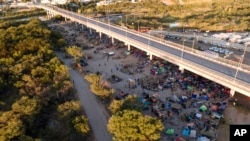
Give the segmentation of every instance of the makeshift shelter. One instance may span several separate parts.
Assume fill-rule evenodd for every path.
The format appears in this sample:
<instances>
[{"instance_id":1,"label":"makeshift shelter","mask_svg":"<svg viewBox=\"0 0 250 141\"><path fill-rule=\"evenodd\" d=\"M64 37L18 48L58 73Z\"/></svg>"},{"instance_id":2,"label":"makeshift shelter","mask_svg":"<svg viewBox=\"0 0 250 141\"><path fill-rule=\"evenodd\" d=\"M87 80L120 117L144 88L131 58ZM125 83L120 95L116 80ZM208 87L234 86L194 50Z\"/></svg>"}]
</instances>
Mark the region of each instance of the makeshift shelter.
<instances>
[{"instance_id":1,"label":"makeshift shelter","mask_svg":"<svg viewBox=\"0 0 250 141\"><path fill-rule=\"evenodd\" d=\"M175 102L180 102L180 99L175 95L173 95L172 100Z\"/></svg>"},{"instance_id":2,"label":"makeshift shelter","mask_svg":"<svg viewBox=\"0 0 250 141\"><path fill-rule=\"evenodd\" d=\"M195 117L196 115L196 118L201 119L202 115L200 113L196 113Z\"/></svg>"},{"instance_id":3,"label":"makeshift shelter","mask_svg":"<svg viewBox=\"0 0 250 141\"><path fill-rule=\"evenodd\" d=\"M126 56L127 55L130 55L130 51L125 51Z\"/></svg>"},{"instance_id":4,"label":"makeshift shelter","mask_svg":"<svg viewBox=\"0 0 250 141\"><path fill-rule=\"evenodd\" d=\"M213 111L217 111L218 110L218 106L216 105L212 105L211 108Z\"/></svg>"},{"instance_id":5,"label":"makeshift shelter","mask_svg":"<svg viewBox=\"0 0 250 141\"><path fill-rule=\"evenodd\" d=\"M170 128L166 130L166 134L171 135L175 134L174 133L174 129Z\"/></svg>"},{"instance_id":6,"label":"makeshift shelter","mask_svg":"<svg viewBox=\"0 0 250 141\"><path fill-rule=\"evenodd\" d=\"M167 109L170 109L171 107L171 103L167 102L165 105L166 110Z\"/></svg>"},{"instance_id":7,"label":"makeshift shelter","mask_svg":"<svg viewBox=\"0 0 250 141\"><path fill-rule=\"evenodd\" d=\"M198 137L197 141L209 141L211 140L206 137L200 136L202 137Z\"/></svg>"},{"instance_id":8,"label":"makeshift shelter","mask_svg":"<svg viewBox=\"0 0 250 141\"><path fill-rule=\"evenodd\" d=\"M177 137L174 141L187 141L185 139L181 137Z\"/></svg>"},{"instance_id":9,"label":"makeshift shelter","mask_svg":"<svg viewBox=\"0 0 250 141\"><path fill-rule=\"evenodd\" d=\"M193 93L192 96L192 98L196 98L195 99L199 97L199 94L197 94Z\"/></svg>"},{"instance_id":10,"label":"makeshift shelter","mask_svg":"<svg viewBox=\"0 0 250 141\"><path fill-rule=\"evenodd\" d=\"M191 130L190 133L190 137L191 137L195 138L196 136L196 130Z\"/></svg>"},{"instance_id":11,"label":"makeshift shelter","mask_svg":"<svg viewBox=\"0 0 250 141\"><path fill-rule=\"evenodd\" d=\"M203 105L198 109L202 112L203 112L207 110L207 107L204 105Z\"/></svg>"},{"instance_id":12,"label":"makeshift shelter","mask_svg":"<svg viewBox=\"0 0 250 141\"><path fill-rule=\"evenodd\" d=\"M132 79L128 79L128 82L129 88L135 88L136 86L136 84L134 80Z\"/></svg>"},{"instance_id":13,"label":"makeshift shelter","mask_svg":"<svg viewBox=\"0 0 250 141\"><path fill-rule=\"evenodd\" d=\"M209 100L209 97L206 95L202 95L201 98L203 100Z\"/></svg>"},{"instance_id":14,"label":"makeshift shelter","mask_svg":"<svg viewBox=\"0 0 250 141\"><path fill-rule=\"evenodd\" d=\"M187 89L188 91L192 91L193 89L193 87L189 85L188 84Z\"/></svg>"},{"instance_id":15,"label":"makeshift shelter","mask_svg":"<svg viewBox=\"0 0 250 141\"><path fill-rule=\"evenodd\" d=\"M184 128L182 132L183 136L189 136L190 134L190 130L188 128Z\"/></svg>"}]
</instances>

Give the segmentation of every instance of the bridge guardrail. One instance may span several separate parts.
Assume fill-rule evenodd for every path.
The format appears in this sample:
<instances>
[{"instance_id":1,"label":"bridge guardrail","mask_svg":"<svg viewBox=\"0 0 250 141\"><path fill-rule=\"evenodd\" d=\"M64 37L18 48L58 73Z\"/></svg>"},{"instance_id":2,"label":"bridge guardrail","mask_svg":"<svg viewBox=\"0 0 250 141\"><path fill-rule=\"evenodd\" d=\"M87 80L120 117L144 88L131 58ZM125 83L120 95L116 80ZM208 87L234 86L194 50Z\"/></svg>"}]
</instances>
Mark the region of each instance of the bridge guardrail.
<instances>
[{"instance_id":1,"label":"bridge guardrail","mask_svg":"<svg viewBox=\"0 0 250 141\"><path fill-rule=\"evenodd\" d=\"M195 54L200 57L205 58L209 60L214 61L218 63L218 61L219 60L220 60L219 62L223 63L224 64L229 65L235 68L239 67L237 62L222 58L219 58L218 60L217 60L206 57L203 56L197 53L193 52L191 48L187 47L185 47L185 45L183 50L183 45L178 44L169 42L167 42L164 40L160 42L161 44L171 46L169 47L178 48L180 50L182 50L189 53ZM153 37L155 36L140 34L140 36L146 37L151 40L155 41L159 41L159 38ZM249 88L248 82L247 85L244 85L244 83L242 83L242 81L238 80L235 81L237 82L241 82L241 86L240 84L241 87L244 86L244 88ZM81 15L79 15L75 13L71 12L71 13L75 15L77 17L72 17L75 18L81 16L85 18L90 19L89 17L85 17ZM123 29L119 28L119 29L124 31L127 32L131 32L131 30L125 29ZM242 65L243 68L247 68L248 70L249 66L246 66L242 64ZM112 26L116 28L119 26L110 24L110 26ZM232 77L230 77L228 82L232 82ZM214 71L213 72L214 74L218 73L220 72ZM105 22L99 21L97 22L101 22L103 23ZM159 50L161 49L155 48L153 48ZM65 10L65 11L70 12L70 11ZM228 81L228 78L224 78L227 79ZM132 31L133 33L135 32L133 31ZM207 70L207 68L204 69ZM51 9L54 10L56 9ZM204 68L203 65L202 67ZM93 20L92 18L91 20ZM92 24L91 22L90 24ZM196 65L198 65L197 63Z\"/></svg>"},{"instance_id":2,"label":"bridge guardrail","mask_svg":"<svg viewBox=\"0 0 250 141\"><path fill-rule=\"evenodd\" d=\"M187 62L189 63L185 63L185 65L196 70L205 70L202 72L209 74L209 76L212 76L213 78L217 78L216 81L217 80L220 80L224 82L226 81L229 84L234 85L241 88L245 90L249 90L248 89L250 85L249 84L239 80L234 81L237 82L238 83L234 83L233 84L234 80L232 77L227 76L224 74L202 66L192 62L185 60L183 60L183 62ZM168 54L168 56L172 56L169 58L175 58L174 61L180 63L180 61L179 62L175 60L182 60L180 59L182 58L172 55L173 54ZM166 55L161 53L163 52L159 51L158 55L159 53L163 58L167 58L163 56L165 56ZM140 46L141 43L137 43L137 46ZM133 42L137 42L139 41L135 41ZM218 79L218 76L220 78Z\"/></svg>"},{"instance_id":3,"label":"bridge guardrail","mask_svg":"<svg viewBox=\"0 0 250 141\"><path fill-rule=\"evenodd\" d=\"M171 47L181 49L182 51L183 46L181 45L173 42L167 41L157 37L153 36L149 34L143 34L139 32L134 31L134 30L127 29L126 28L126 32L130 32L142 36L146 37L151 40L160 41L160 43L171 46ZM234 61L220 57L219 57L215 60L218 64L218 61L228 66L238 67L239 63L239 62ZM199 54L194 53L198 51L192 52L194 51L190 50L190 47L188 47L184 46L184 50L186 51L190 51L197 55L198 56L209 60L213 60L212 59L206 56L201 55L198 53ZM102 21L97 21L114 27L117 28L117 27L124 31L125 31L125 29L123 29L116 25L111 23L107 23ZM250 72L250 66L245 64L242 64L241 67L242 69L247 71ZM80 15L76 13L62 9L59 10L65 10L63 11L69 12L77 16L81 16L88 19L94 20L94 19ZM42 4L37 7L41 6L44 7ZM48 6L51 8L53 8L54 7ZM47 4L45 7L48 7ZM59 9L58 7L57 11ZM54 9L53 9L51 10L56 10Z\"/></svg>"}]
</instances>

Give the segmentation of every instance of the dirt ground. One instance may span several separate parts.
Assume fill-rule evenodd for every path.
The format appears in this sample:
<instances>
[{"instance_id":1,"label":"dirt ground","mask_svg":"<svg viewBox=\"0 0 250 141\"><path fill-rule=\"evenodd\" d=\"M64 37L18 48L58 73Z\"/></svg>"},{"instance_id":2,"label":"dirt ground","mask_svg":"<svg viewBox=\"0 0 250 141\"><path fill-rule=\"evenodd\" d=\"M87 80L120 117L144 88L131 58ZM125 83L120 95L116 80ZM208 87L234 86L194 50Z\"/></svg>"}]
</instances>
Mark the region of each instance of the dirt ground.
<instances>
[{"instance_id":1,"label":"dirt ground","mask_svg":"<svg viewBox=\"0 0 250 141\"><path fill-rule=\"evenodd\" d=\"M235 94L234 98L233 96L234 102L236 98L236 104L234 107L233 102L230 103L226 109L224 114L225 118L225 120L224 118L225 123L220 125L219 127L219 131L217 141L229 141L229 125L232 124L249 124L250 122L250 102L249 104L250 98L240 94Z\"/></svg>"}]
</instances>

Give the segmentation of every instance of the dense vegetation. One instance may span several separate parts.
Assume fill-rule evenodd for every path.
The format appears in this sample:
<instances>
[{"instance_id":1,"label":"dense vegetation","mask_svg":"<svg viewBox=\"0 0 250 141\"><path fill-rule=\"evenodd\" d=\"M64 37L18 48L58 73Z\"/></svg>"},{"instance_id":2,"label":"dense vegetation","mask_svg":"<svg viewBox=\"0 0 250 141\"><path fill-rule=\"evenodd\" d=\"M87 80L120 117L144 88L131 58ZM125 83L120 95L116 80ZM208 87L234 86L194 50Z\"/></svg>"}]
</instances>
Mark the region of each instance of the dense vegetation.
<instances>
[{"instance_id":1,"label":"dense vegetation","mask_svg":"<svg viewBox=\"0 0 250 141\"><path fill-rule=\"evenodd\" d=\"M114 93L114 89L111 88L109 83L107 81L103 80L101 74L97 73L98 74L92 74L94 73L90 74L89 74L84 77L91 85L90 86L90 90L96 95L102 98L111 98L111 97Z\"/></svg>"},{"instance_id":2,"label":"dense vegetation","mask_svg":"<svg viewBox=\"0 0 250 141\"><path fill-rule=\"evenodd\" d=\"M88 5L80 5L81 7L79 11L85 14L90 14L97 15L98 13L103 15L107 14L122 13L128 13L127 23L131 28L132 23L136 23L139 21L141 26L149 26L157 28L162 24L164 28L168 28L168 24L175 22L180 22L182 26L186 26L190 28L198 28L202 30L222 31L223 30L231 30L235 31L250 30L250 7L249 0L240 0L242 1L234 0L202 0L204 1L185 0L183 4L178 4L177 0L173 0L176 4L171 5L167 5L163 4L160 0L146 0L141 2L135 3L117 3L105 6L101 6L97 7L92 3ZM126 21L124 16L123 23L127 22Z\"/></svg>"},{"instance_id":3,"label":"dense vegetation","mask_svg":"<svg viewBox=\"0 0 250 141\"><path fill-rule=\"evenodd\" d=\"M160 133L163 129L163 125L160 120L155 117L145 116L140 112L133 110L124 110L116 113L109 119L108 128L109 132L114 136L112 140L119 141L152 141L159 140L160 138Z\"/></svg>"},{"instance_id":4,"label":"dense vegetation","mask_svg":"<svg viewBox=\"0 0 250 141\"><path fill-rule=\"evenodd\" d=\"M47 13L44 10L40 9L35 9L29 10L21 8L12 8L14 9L10 9L3 13L2 14L0 20L0 29L6 29L11 26L17 26L21 24L27 23L28 18L32 17L41 16L45 15ZM27 20L24 20L25 19Z\"/></svg>"},{"instance_id":5,"label":"dense vegetation","mask_svg":"<svg viewBox=\"0 0 250 141\"><path fill-rule=\"evenodd\" d=\"M46 25L37 19L33 19L24 24L20 24L16 23L4 28L0 28L0 113L0 141L17 140L33 140L37 139L44 140L84 140L90 129L86 118L83 114L79 101L76 100L73 94L74 92L73 86L69 78L68 70L54 54L53 47L63 40L58 33L51 32Z\"/></svg>"}]
</instances>

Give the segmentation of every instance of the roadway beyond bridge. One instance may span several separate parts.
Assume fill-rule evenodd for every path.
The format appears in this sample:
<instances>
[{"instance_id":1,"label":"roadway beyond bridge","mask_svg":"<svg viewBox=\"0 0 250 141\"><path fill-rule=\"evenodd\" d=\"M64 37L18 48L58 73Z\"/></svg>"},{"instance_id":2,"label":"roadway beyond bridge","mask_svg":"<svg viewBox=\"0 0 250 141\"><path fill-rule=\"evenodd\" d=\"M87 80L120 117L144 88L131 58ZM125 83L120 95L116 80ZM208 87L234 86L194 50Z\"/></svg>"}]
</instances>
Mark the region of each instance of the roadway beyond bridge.
<instances>
[{"instance_id":1,"label":"roadway beyond bridge","mask_svg":"<svg viewBox=\"0 0 250 141\"><path fill-rule=\"evenodd\" d=\"M166 60L174 64L178 65L180 70L182 71L186 70L190 71L231 89L230 94L234 95L236 91L250 97L250 66L237 62L232 61L222 58L211 58L201 55L200 51L192 49L183 45L176 44L172 42L164 41L158 38L154 37L149 34L145 34L137 32L111 24L112 23L105 23L79 14L55 7L48 6L42 5L28 5L30 6L39 8L43 9L47 11L47 16L50 18L56 15L60 15L72 21L80 24L85 25L91 30L95 30L99 33L100 37L105 34L111 37L113 42L115 37L115 39L122 41L128 46L128 50L130 50L130 46L133 46L146 52L147 52L151 60L153 55Z\"/></svg>"}]
</instances>

